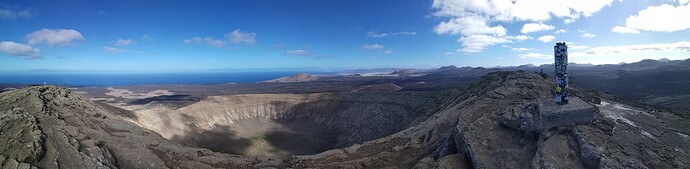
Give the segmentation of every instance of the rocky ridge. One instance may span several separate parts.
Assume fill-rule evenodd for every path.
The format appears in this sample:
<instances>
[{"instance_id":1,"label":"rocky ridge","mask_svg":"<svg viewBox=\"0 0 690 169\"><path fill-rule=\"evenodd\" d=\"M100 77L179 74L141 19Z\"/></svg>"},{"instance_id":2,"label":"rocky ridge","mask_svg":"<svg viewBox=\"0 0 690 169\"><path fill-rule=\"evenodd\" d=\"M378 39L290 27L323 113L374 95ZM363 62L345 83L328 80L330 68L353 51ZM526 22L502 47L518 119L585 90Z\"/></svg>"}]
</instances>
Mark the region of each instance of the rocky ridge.
<instances>
[{"instance_id":1,"label":"rocky ridge","mask_svg":"<svg viewBox=\"0 0 690 169\"><path fill-rule=\"evenodd\" d=\"M218 123L229 124L233 121L213 117L218 114L211 110L223 110L229 106L236 106L239 111L226 111L226 117L256 117L262 113L274 118L281 117L314 116L324 121L331 121L322 108L359 115L344 118L363 117L349 120L353 123L379 123L394 119L406 121L386 131L365 138L347 133L342 139L360 139L336 148L311 155L261 156L235 155L191 147L164 138L167 131L144 125L143 121L155 118L90 101L67 89L53 86L38 86L0 93L0 165L6 168L24 167L51 168L285 168L480 168L688 168L690 156L690 121L668 113L644 110L614 102L606 98L591 98L588 94L573 92L595 108L592 123L559 125L546 130L534 131L501 123L502 119L527 116L533 110L530 106L538 103L539 98L550 96L553 82L534 73L519 72L496 72L485 75L478 82L457 88L425 94L424 99L414 101L406 98L420 96L404 92L343 94L334 93L303 95L270 95L273 99L283 96L283 102L267 99L268 95L213 96L205 99L206 105L192 105L180 108L179 117L197 120L201 118L216 119ZM401 107L404 113L378 112L379 118L371 118L365 113L338 106L352 104L364 111L375 111L377 106ZM317 98L339 104L303 103ZM379 101L368 108L365 102L357 103L358 99ZM308 113L278 113L296 108L312 111L295 111ZM368 130L353 130L354 134ZM216 108L208 108L212 102ZM271 105L264 109L259 105Z\"/></svg>"}]
</instances>

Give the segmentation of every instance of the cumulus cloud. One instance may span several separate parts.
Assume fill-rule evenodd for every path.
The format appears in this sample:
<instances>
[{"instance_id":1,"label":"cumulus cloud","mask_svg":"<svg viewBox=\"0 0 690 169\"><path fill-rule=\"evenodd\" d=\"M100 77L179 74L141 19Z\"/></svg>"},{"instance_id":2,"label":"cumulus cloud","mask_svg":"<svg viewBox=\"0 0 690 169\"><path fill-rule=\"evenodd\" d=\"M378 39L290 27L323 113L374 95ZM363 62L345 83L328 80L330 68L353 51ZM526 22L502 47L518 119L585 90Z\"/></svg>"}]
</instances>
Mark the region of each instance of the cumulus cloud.
<instances>
[{"instance_id":1,"label":"cumulus cloud","mask_svg":"<svg viewBox=\"0 0 690 169\"><path fill-rule=\"evenodd\" d=\"M581 35L583 36L581 37L596 37L596 35L594 34L589 33L585 33Z\"/></svg>"},{"instance_id":2,"label":"cumulus cloud","mask_svg":"<svg viewBox=\"0 0 690 169\"><path fill-rule=\"evenodd\" d=\"M207 45L218 48L221 48L225 46L225 42L221 40L208 37L204 38L204 43Z\"/></svg>"},{"instance_id":3,"label":"cumulus cloud","mask_svg":"<svg viewBox=\"0 0 690 169\"><path fill-rule=\"evenodd\" d=\"M568 33L567 32L567 31L563 29L560 29L554 32L554 34Z\"/></svg>"},{"instance_id":4,"label":"cumulus cloud","mask_svg":"<svg viewBox=\"0 0 690 169\"><path fill-rule=\"evenodd\" d=\"M508 36L505 38L516 40L525 40L532 39L534 38L529 36L523 35L519 35L517 36Z\"/></svg>"},{"instance_id":5,"label":"cumulus cloud","mask_svg":"<svg viewBox=\"0 0 690 169\"><path fill-rule=\"evenodd\" d=\"M363 46L364 49L373 50L378 50L386 48L382 45L378 44L368 44Z\"/></svg>"},{"instance_id":6,"label":"cumulus cloud","mask_svg":"<svg viewBox=\"0 0 690 169\"><path fill-rule=\"evenodd\" d=\"M25 9L23 10L19 10L7 8L7 6L4 7L6 8L0 9L0 19L5 19L9 20L9 19L28 18L26 19L33 17L33 15L30 11Z\"/></svg>"},{"instance_id":7,"label":"cumulus cloud","mask_svg":"<svg viewBox=\"0 0 690 169\"><path fill-rule=\"evenodd\" d=\"M497 36L503 36L507 34L507 30L501 25L491 27L487 25L486 19L478 16L468 16L461 18L454 18L448 21L439 23L435 28L435 32L439 34L444 34L463 35L465 36L470 35L485 34Z\"/></svg>"},{"instance_id":8,"label":"cumulus cloud","mask_svg":"<svg viewBox=\"0 0 690 169\"><path fill-rule=\"evenodd\" d=\"M256 43L256 33L247 32L243 32L238 29L237 29L232 32L225 35L226 38L229 39L230 42L234 44L241 44L252 45Z\"/></svg>"},{"instance_id":9,"label":"cumulus cloud","mask_svg":"<svg viewBox=\"0 0 690 169\"><path fill-rule=\"evenodd\" d=\"M34 48L28 45L19 43L16 43L12 41L3 41L1 42L0 43L0 52L2 52L8 54L12 56L27 57L25 58L36 59L41 58L41 50L36 48Z\"/></svg>"},{"instance_id":10,"label":"cumulus cloud","mask_svg":"<svg viewBox=\"0 0 690 169\"><path fill-rule=\"evenodd\" d=\"M400 35L415 35L418 33L414 32L396 32L384 33L380 33L373 31L371 31L367 33L367 37L381 38L384 37Z\"/></svg>"},{"instance_id":11,"label":"cumulus cloud","mask_svg":"<svg viewBox=\"0 0 690 169\"><path fill-rule=\"evenodd\" d=\"M28 40L28 44L34 45L37 44L47 44L51 46L66 46L74 44L72 43L83 41L84 37L77 31L73 29L41 29L43 30L34 31L33 33L26 35L26 39Z\"/></svg>"},{"instance_id":12,"label":"cumulus cloud","mask_svg":"<svg viewBox=\"0 0 690 169\"><path fill-rule=\"evenodd\" d=\"M613 32L619 33L623 33L638 34L641 32L638 30L633 28L627 27L616 26L610 30Z\"/></svg>"},{"instance_id":13,"label":"cumulus cloud","mask_svg":"<svg viewBox=\"0 0 690 169\"><path fill-rule=\"evenodd\" d=\"M108 46L104 46L103 49L106 52L114 54L129 52L130 51L126 49L122 49Z\"/></svg>"},{"instance_id":14,"label":"cumulus cloud","mask_svg":"<svg viewBox=\"0 0 690 169\"><path fill-rule=\"evenodd\" d=\"M554 40L555 40L555 36L549 35L544 35L546 36L542 36L537 39L545 43L550 42Z\"/></svg>"},{"instance_id":15,"label":"cumulus cloud","mask_svg":"<svg viewBox=\"0 0 690 169\"><path fill-rule=\"evenodd\" d=\"M690 18L690 4L686 4L684 5L675 6L668 4L664 4L657 6L651 6L644 9L640 11L635 15L630 16L626 19L626 23L625 27L640 30L659 32L671 32L685 30L690 28L690 23L684 20L682 21L680 20Z\"/></svg>"},{"instance_id":16,"label":"cumulus cloud","mask_svg":"<svg viewBox=\"0 0 690 169\"><path fill-rule=\"evenodd\" d=\"M394 50L386 48L382 45L378 44L366 44L368 45L364 45L362 48L373 51L376 51L385 54L389 54L393 53Z\"/></svg>"},{"instance_id":17,"label":"cumulus cloud","mask_svg":"<svg viewBox=\"0 0 690 169\"><path fill-rule=\"evenodd\" d=\"M118 46L126 46L131 45L135 43L136 42L130 39L118 39L115 41L115 45Z\"/></svg>"},{"instance_id":18,"label":"cumulus cloud","mask_svg":"<svg viewBox=\"0 0 690 169\"><path fill-rule=\"evenodd\" d=\"M217 39L210 37L200 38L202 37L194 37L192 38L183 40L183 43L188 44L198 44L202 43L206 45L218 48L222 48L224 47L226 42L222 40Z\"/></svg>"},{"instance_id":19,"label":"cumulus cloud","mask_svg":"<svg viewBox=\"0 0 690 169\"><path fill-rule=\"evenodd\" d=\"M289 50L291 51L286 51L285 53L286 55L299 56L310 56L311 54L310 52L303 50Z\"/></svg>"},{"instance_id":20,"label":"cumulus cloud","mask_svg":"<svg viewBox=\"0 0 690 169\"><path fill-rule=\"evenodd\" d=\"M480 14L499 21L510 21L514 20L529 21L544 21L549 19L553 16L559 18L576 19L582 16L587 17L600 10L605 6L611 5L614 0L584 1L579 1L557 0L550 1L530 0L508 1L503 1L495 0L491 1L483 0L434 0L432 7L440 10L435 15L461 17L473 14Z\"/></svg>"},{"instance_id":21,"label":"cumulus cloud","mask_svg":"<svg viewBox=\"0 0 690 169\"><path fill-rule=\"evenodd\" d=\"M526 23L528 24L524 24L521 30L521 33L527 34L529 33L555 29L555 27L554 26L541 23Z\"/></svg>"},{"instance_id":22,"label":"cumulus cloud","mask_svg":"<svg viewBox=\"0 0 690 169\"><path fill-rule=\"evenodd\" d=\"M676 0L678 1L680 5L690 4L690 0Z\"/></svg>"},{"instance_id":23,"label":"cumulus cloud","mask_svg":"<svg viewBox=\"0 0 690 169\"><path fill-rule=\"evenodd\" d=\"M435 32L439 34L448 34L460 36L460 41L462 47L458 50L467 53L480 52L487 47L493 45L503 43L510 43L513 41L505 35L507 32L504 27L499 24L500 22L511 23L515 21L541 22L549 20L553 17L570 20L567 22L572 22L581 17L588 17L600 10L605 6L610 5L613 0L588 1L576 1L558 0L550 1L528 0L511 1L487 0L434 0L431 8L436 9L435 16L448 19L436 25Z\"/></svg>"},{"instance_id":24,"label":"cumulus cloud","mask_svg":"<svg viewBox=\"0 0 690 169\"><path fill-rule=\"evenodd\" d=\"M598 55L621 54L625 54L645 52L690 52L690 42L686 41L680 41L682 42L670 43L662 43L646 44L632 45L616 46L612 46L594 47L582 53L578 53L575 55Z\"/></svg>"},{"instance_id":25,"label":"cumulus cloud","mask_svg":"<svg viewBox=\"0 0 690 169\"><path fill-rule=\"evenodd\" d=\"M197 44L202 42L202 38L198 37L194 37L192 38L183 40L183 43L188 44Z\"/></svg>"},{"instance_id":26,"label":"cumulus cloud","mask_svg":"<svg viewBox=\"0 0 690 169\"><path fill-rule=\"evenodd\" d=\"M465 36L460 38L459 40L462 44L463 48L460 50L466 53L474 53L481 52L485 47L490 46L496 44L504 43L508 43L512 42L512 41L504 37L498 37L487 35L468 35L470 36Z\"/></svg>"}]
</instances>

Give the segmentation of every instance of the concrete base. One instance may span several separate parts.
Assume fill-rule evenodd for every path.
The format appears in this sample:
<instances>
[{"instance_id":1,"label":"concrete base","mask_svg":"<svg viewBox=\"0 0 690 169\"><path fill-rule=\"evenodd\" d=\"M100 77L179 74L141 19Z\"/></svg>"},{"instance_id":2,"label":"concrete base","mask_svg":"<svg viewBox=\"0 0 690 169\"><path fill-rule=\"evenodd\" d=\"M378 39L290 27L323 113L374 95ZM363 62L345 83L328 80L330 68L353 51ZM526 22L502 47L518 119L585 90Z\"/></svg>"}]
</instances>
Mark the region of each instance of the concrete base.
<instances>
[{"instance_id":1,"label":"concrete base","mask_svg":"<svg viewBox=\"0 0 690 169\"><path fill-rule=\"evenodd\" d=\"M498 113L500 116L498 120L501 125L518 130L534 132L541 132L557 126L565 125L586 124L590 123L594 117L594 110L593 106L576 97L571 97L568 104L559 105L551 98L542 98L533 103L528 104L524 107L512 107Z\"/></svg>"},{"instance_id":2,"label":"concrete base","mask_svg":"<svg viewBox=\"0 0 690 169\"><path fill-rule=\"evenodd\" d=\"M560 105L556 103L553 99L539 99L538 109L539 115L537 121L537 130L540 131L546 130L552 127L563 125L588 124L593 120L594 116L594 110L593 106L576 97L570 97L568 103Z\"/></svg>"}]
</instances>

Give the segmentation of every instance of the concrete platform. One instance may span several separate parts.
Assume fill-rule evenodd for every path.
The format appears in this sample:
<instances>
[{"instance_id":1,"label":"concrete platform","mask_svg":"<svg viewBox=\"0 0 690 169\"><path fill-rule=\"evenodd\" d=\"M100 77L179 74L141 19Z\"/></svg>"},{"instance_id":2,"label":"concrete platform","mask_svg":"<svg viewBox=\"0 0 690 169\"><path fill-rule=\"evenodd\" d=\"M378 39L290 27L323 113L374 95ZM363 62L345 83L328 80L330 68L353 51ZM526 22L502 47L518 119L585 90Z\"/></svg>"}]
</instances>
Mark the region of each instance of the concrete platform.
<instances>
[{"instance_id":1,"label":"concrete platform","mask_svg":"<svg viewBox=\"0 0 690 169\"><path fill-rule=\"evenodd\" d=\"M577 97L570 97L568 104L559 105L552 99L540 99L539 102L538 111L539 115L536 122L537 131L541 131L546 130L552 127L564 125L589 124L593 120L594 116L594 110L593 106L585 102Z\"/></svg>"},{"instance_id":2,"label":"concrete platform","mask_svg":"<svg viewBox=\"0 0 690 169\"><path fill-rule=\"evenodd\" d=\"M498 120L501 125L518 130L536 132L541 132L557 126L581 124L588 124L594 119L594 110L593 106L576 97L570 97L568 104L558 105L551 97L538 99L534 102L529 104L524 107L510 107L498 113L500 116Z\"/></svg>"}]
</instances>

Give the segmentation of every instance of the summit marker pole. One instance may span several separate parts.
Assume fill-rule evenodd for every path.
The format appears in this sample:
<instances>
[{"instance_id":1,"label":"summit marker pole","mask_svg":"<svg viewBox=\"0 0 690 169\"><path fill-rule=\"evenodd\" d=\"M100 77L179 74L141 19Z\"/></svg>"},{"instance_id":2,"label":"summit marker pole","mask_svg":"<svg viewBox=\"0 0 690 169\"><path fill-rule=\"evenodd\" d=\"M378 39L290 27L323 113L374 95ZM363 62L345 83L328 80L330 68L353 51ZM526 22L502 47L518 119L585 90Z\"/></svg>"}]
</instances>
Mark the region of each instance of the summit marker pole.
<instances>
[{"instance_id":1,"label":"summit marker pole","mask_svg":"<svg viewBox=\"0 0 690 169\"><path fill-rule=\"evenodd\" d=\"M556 88L555 86L556 96L556 104L568 104L568 97L567 99L568 92L568 73L567 69L568 65L567 50L567 46L565 42L558 42L554 47L555 63L554 61L555 71L555 80Z\"/></svg>"}]
</instances>

